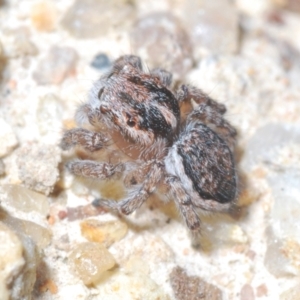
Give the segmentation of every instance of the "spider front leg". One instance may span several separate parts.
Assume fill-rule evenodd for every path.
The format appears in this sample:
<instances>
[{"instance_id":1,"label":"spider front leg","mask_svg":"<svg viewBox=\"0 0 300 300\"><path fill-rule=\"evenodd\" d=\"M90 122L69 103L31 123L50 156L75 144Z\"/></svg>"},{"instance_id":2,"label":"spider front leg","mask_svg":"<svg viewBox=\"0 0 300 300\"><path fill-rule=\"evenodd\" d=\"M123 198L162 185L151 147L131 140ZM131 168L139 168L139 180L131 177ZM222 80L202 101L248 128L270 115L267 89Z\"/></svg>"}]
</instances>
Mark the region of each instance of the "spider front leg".
<instances>
[{"instance_id":1,"label":"spider front leg","mask_svg":"<svg viewBox=\"0 0 300 300\"><path fill-rule=\"evenodd\" d=\"M75 128L65 132L61 142L61 148L64 150L69 150L69 149L78 145L91 152L97 151L100 150L105 147L108 143L110 139L108 135L100 132L93 132L86 129L80 128Z\"/></svg>"},{"instance_id":2,"label":"spider front leg","mask_svg":"<svg viewBox=\"0 0 300 300\"><path fill-rule=\"evenodd\" d=\"M151 193L153 193L156 187L161 179L163 172L163 164L160 162L154 161L152 166L148 174L142 184L140 185L129 194L128 197L123 200L117 202L117 201L105 199L97 199L92 203L97 206L102 206L117 210L127 215L132 213L137 209L147 200Z\"/></svg>"},{"instance_id":3,"label":"spider front leg","mask_svg":"<svg viewBox=\"0 0 300 300\"><path fill-rule=\"evenodd\" d=\"M197 104L205 104L210 107L214 110L223 115L226 111L226 109L225 105L217 102L211 98L201 90L192 86L182 85L179 89L176 94L176 98L178 99L179 103L182 103L186 101L191 102L192 100Z\"/></svg>"}]
</instances>

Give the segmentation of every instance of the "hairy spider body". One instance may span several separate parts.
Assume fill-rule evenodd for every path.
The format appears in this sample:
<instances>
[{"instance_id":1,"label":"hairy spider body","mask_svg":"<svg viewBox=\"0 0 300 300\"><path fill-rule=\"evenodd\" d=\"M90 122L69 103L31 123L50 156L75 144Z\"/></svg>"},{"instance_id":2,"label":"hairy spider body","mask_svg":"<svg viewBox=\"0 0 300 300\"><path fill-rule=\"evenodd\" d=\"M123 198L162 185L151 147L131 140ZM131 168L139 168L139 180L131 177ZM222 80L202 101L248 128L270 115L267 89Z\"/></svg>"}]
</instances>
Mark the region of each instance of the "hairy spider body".
<instances>
[{"instance_id":1,"label":"hairy spider body","mask_svg":"<svg viewBox=\"0 0 300 300\"><path fill-rule=\"evenodd\" d=\"M151 194L162 184L168 188L167 197L174 200L189 229L195 232L199 231L200 220L196 210L217 211L228 211L236 197L237 179L234 163L233 153L235 142L236 130L222 117L226 110L225 106L211 99L200 90L193 87L183 86L175 93L170 90L171 74L161 69L152 70L148 73L143 71L140 59L135 56L123 56L115 62L110 72L101 78L92 89L88 103L81 106L76 115L77 121L82 127L89 123L93 131L79 127L68 131L64 134L61 145L64 150L78 145L91 152L100 151L104 148L109 152L117 150L123 158L116 163L81 160L69 162L67 167L76 175L104 180L120 173L129 191L127 197L119 202L108 199L98 199L95 203L130 214L143 204ZM179 109L185 105L190 107L187 115L181 114Z\"/></svg>"}]
</instances>

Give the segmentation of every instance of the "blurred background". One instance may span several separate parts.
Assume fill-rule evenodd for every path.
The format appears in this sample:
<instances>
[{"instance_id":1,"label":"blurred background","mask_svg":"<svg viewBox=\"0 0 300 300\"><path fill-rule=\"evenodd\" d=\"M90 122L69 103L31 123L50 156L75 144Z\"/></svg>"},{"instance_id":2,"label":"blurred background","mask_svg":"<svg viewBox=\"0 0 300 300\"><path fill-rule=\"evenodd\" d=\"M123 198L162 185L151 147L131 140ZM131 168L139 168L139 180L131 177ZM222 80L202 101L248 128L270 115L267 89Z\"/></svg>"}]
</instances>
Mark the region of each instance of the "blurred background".
<instances>
[{"instance_id":1,"label":"blurred background","mask_svg":"<svg viewBox=\"0 0 300 300\"><path fill-rule=\"evenodd\" d=\"M75 299L199 299L200 295L205 295L204 299L262 299L299 300L300 284L300 42L300 0L110 0L1 0L0 5L0 196L0 229L4 242L11 241L12 246L0 251L0 263L6 266L5 271L0 270L0 299L8 299ZM123 223L118 223L120 218L95 209L89 204L98 194L93 189L96 184L103 196L122 198L121 187L112 182L108 187L100 183L89 185L74 178L64 170L64 162L70 157L58 148L63 131L76 127L73 117L77 107L84 102L93 83L108 70L115 59L124 54L135 54L142 58L145 70L160 67L173 73L174 89L182 83L195 85L215 99L227 105L227 118L239 132L237 157L238 167L243 177L238 203L244 213L235 219L228 216L203 216L202 250L193 249L186 230L172 205L162 207L155 199ZM93 216L98 226L97 236L112 231L117 233L99 249L89 250L95 241L89 232L96 226L83 220ZM76 255L82 255L98 268L95 277L76 261ZM110 263L105 266L93 251L103 254ZM111 222L103 229L98 222ZM204 281L206 285L202 292L198 288ZM106 281L98 279L105 273ZM196 289L189 288L192 281Z\"/></svg>"}]
</instances>

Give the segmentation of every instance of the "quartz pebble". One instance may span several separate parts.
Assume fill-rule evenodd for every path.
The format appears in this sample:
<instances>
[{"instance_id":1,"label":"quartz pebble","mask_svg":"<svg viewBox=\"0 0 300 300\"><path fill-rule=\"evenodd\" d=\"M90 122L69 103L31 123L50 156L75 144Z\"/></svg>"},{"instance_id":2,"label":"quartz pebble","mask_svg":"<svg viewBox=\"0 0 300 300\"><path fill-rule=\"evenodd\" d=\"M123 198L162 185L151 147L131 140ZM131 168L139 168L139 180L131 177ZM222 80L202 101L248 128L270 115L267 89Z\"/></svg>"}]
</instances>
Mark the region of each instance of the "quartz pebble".
<instances>
[{"instance_id":1,"label":"quartz pebble","mask_svg":"<svg viewBox=\"0 0 300 300\"><path fill-rule=\"evenodd\" d=\"M18 171L19 178L27 188L43 193L47 195L53 191L55 183L57 182L59 178L58 163L60 162L61 158L60 154L61 150L57 147L52 145L48 145L35 143L26 143L20 148L16 151L17 160L16 160Z\"/></svg>"},{"instance_id":2,"label":"quartz pebble","mask_svg":"<svg viewBox=\"0 0 300 300\"><path fill-rule=\"evenodd\" d=\"M255 297L253 289L251 285L247 284L244 284L242 288L240 294L240 300L255 300Z\"/></svg>"},{"instance_id":3,"label":"quartz pebble","mask_svg":"<svg viewBox=\"0 0 300 300\"><path fill-rule=\"evenodd\" d=\"M222 215L208 216L202 215L201 219L203 223L202 233L200 238L200 242L201 248L205 251L211 251L213 247L213 249L220 249L224 247L229 247L237 245L246 245L249 241L248 237L245 231L235 222L237 221L226 215Z\"/></svg>"},{"instance_id":4,"label":"quartz pebble","mask_svg":"<svg viewBox=\"0 0 300 300\"><path fill-rule=\"evenodd\" d=\"M179 267L175 267L170 274L170 280L174 295L176 300L196 300L200 299L207 300L221 300L223 299L221 290L215 286L206 282L202 278L195 276L188 276L184 270Z\"/></svg>"},{"instance_id":5,"label":"quartz pebble","mask_svg":"<svg viewBox=\"0 0 300 300\"><path fill-rule=\"evenodd\" d=\"M4 31L6 36L4 47L4 52L6 57L11 58L15 58L27 56L34 56L38 54L38 50L36 46L31 40L31 36L29 28L25 27L17 27L19 28L12 29L8 29Z\"/></svg>"},{"instance_id":6,"label":"quartz pebble","mask_svg":"<svg viewBox=\"0 0 300 300\"><path fill-rule=\"evenodd\" d=\"M291 288L285 291L281 294L280 295L279 299L282 300L299 300L300 288L300 284L298 284L298 285Z\"/></svg>"},{"instance_id":7,"label":"quartz pebble","mask_svg":"<svg viewBox=\"0 0 300 300\"><path fill-rule=\"evenodd\" d=\"M238 15L235 6L231 1L225 0L221 1L215 0L207 0L199 1L187 0L185 10L187 13L183 15L188 32L190 33L196 58L197 59L201 58L203 54L213 54L232 53L237 51L239 30L238 19Z\"/></svg>"},{"instance_id":8,"label":"quartz pebble","mask_svg":"<svg viewBox=\"0 0 300 300\"><path fill-rule=\"evenodd\" d=\"M5 173L5 165L2 159L0 159L0 176L3 176Z\"/></svg>"},{"instance_id":9,"label":"quartz pebble","mask_svg":"<svg viewBox=\"0 0 300 300\"><path fill-rule=\"evenodd\" d=\"M117 241L121 239L127 234L128 228L126 224L118 220L114 221L105 222L101 222L95 219L89 219L84 221L80 223L81 231L82 235L87 239L92 242L102 243L103 245L107 247Z\"/></svg>"},{"instance_id":10,"label":"quartz pebble","mask_svg":"<svg viewBox=\"0 0 300 300\"><path fill-rule=\"evenodd\" d=\"M36 270L39 260L39 256L31 239L19 232L17 234L11 229L2 223L0 221L0 285L1 299L4 300L20 300L18 299L30 300L34 284L36 280Z\"/></svg>"},{"instance_id":11,"label":"quartz pebble","mask_svg":"<svg viewBox=\"0 0 300 300\"><path fill-rule=\"evenodd\" d=\"M269 123L264 126L258 129L254 134L249 140L245 150L241 164L244 170L252 170L257 164L266 163L270 165L276 164L280 150L287 145L293 144L300 145L300 127L285 125L281 123ZM262 148L265 151L261 151Z\"/></svg>"},{"instance_id":12,"label":"quartz pebble","mask_svg":"<svg viewBox=\"0 0 300 300\"><path fill-rule=\"evenodd\" d=\"M51 239L51 235L50 231L46 228L40 225L29 220L25 220L13 217L3 210L0 210L0 221L1 221L12 229L18 234L30 238L39 249L42 249L49 245Z\"/></svg>"},{"instance_id":13,"label":"quartz pebble","mask_svg":"<svg viewBox=\"0 0 300 300\"><path fill-rule=\"evenodd\" d=\"M18 144L17 138L16 137L11 127L4 119L0 118L0 129L1 127L0 134L0 157L2 157L8 155Z\"/></svg>"},{"instance_id":14,"label":"quartz pebble","mask_svg":"<svg viewBox=\"0 0 300 300\"><path fill-rule=\"evenodd\" d=\"M42 31L50 31L54 29L56 24L57 16L57 14L55 6L53 2L49 1L41 1L39 2L34 4L31 9L31 16L30 14L31 21L33 25L37 30Z\"/></svg>"},{"instance_id":15,"label":"quartz pebble","mask_svg":"<svg viewBox=\"0 0 300 300\"><path fill-rule=\"evenodd\" d=\"M109 1L101 0L76 0L74 4L70 8L65 15L62 21L62 26L77 38L93 38L101 36L109 31L110 28L115 28L119 26L123 29L127 27L125 23L130 23L134 18L135 10L133 4L125 0L113 0Z\"/></svg>"},{"instance_id":16,"label":"quartz pebble","mask_svg":"<svg viewBox=\"0 0 300 300\"><path fill-rule=\"evenodd\" d=\"M0 187L2 207L4 205L26 213L35 212L40 214L45 217L49 212L49 204L47 198L42 194L29 190L26 188L19 185L13 185L5 184Z\"/></svg>"},{"instance_id":17,"label":"quartz pebble","mask_svg":"<svg viewBox=\"0 0 300 300\"><path fill-rule=\"evenodd\" d=\"M72 48L68 47L61 47L53 46L49 51L48 55L44 59L40 61L34 73L33 72L33 77L36 82L41 85L46 84L60 84L68 77L76 73L76 67L78 59L78 55L76 51Z\"/></svg>"},{"instance_id":18,"label":"quartz pebble","mask_svg":"<svg viewBox=\"0 0 300 300\"><path fill-rule=\"evenodd\" d=\"M129 271L123 272L118 270L114 272L109 271L109 276L105 282L102 282L95 287L98 289L99 294L98 295L99 299L113 299L117 300L119 299L130 300L134 299L138 300L142 299L149 300L171 300L171 299L162 288L160 283L156 283L150 276L138 271L134 272Z\"/></svg>"},{"instance_id":19,"label":"quartz pebble","mask_svg":"<svg viewBox=\"0 0 300 300\"><path fill-rule=\"evenodd\" d=\"M299 221L300 209L300 188L299 184L300 180L300 169L294 169L290 168L282 171L277 174L273 174L269 176L268 181L271 189L274 202L270 212L269 221L269 225L267 231L267 249L265 257L265 265L269 271L276 276L281 276L300 275L300 225Z\"/></svg>"},{"instance_id":20,"label":"quartz pebble","mask_svg":"<svg viewBox=\"0 0 300 300\"><path fill-rule=\"evenodd\" d=\"M104 246L98 243L91 243L87 242L76 245L74 249L71 253L69 257L69 262L71 267L80 278L86 285L96 284L102 277L105 272L110 269L114 267L115 263L114 257L110 253Z\"/></svg>"},{"instance_id":21,"label":"quartz pebble","mask_svg":"<svg viewBox=\"0 0 300 300\"><path fill-rule=\"evenodd\" d=\"M11 299L11 292L12 292L8 286L15 286L15 279L20 275L25 264L24 258L22 254L23 250L22 244L20 240L14 232L1 222L0 223L0 284L0 292L2 300L6 300Z\"/></svg>"},{"instance_id":22,"label":"quartz pebble","mask_svg":"<svg viewBox=\"0 0 300 300\"><path fill-rule=\"evenodd\" d=\"M57 139L60 138L61 121L63 113L63 103L61 99L60 99L54 94L49 93L44 96L42 96L39 100L37 111L37 117L38 127L41 135L49 139L53 136L58 135Z\"/></svg>"},{"instance_id":23,"label":"quartz pebble","mask_svg":"<svg viewBox=\"0 0 300 300\"><path fill-rule=\"evenodd\" d=\"M150 69L157 68L163 68L172 73L175 80L182 79L187 72L191 69L193 62L193 53L189 37L177 18L170 14L164 13L153 13L142 18L135 24L131 33L131 41L134 53L140 56Z\"/></svg>"}]
</instances>

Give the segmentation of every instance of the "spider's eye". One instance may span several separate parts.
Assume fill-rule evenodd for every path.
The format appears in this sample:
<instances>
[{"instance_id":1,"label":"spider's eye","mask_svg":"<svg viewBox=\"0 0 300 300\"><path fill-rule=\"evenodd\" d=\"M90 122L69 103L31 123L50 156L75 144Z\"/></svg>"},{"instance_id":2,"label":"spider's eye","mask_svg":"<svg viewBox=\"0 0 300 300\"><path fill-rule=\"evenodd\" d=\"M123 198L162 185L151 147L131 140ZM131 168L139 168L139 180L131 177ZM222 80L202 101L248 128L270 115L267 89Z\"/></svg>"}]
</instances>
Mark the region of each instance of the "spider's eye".
<instances>
[{"instance_id":1,"label":"spider's eye","mask_svg":"<svg viewBox=\"0 0 300 300\"><path fill-rule=\"evenodd\" d=\"M132 120L129 119L127 122L127 125L131 127L134 127L136 124L136 122Z\"/></svg>"}]
</instances>

